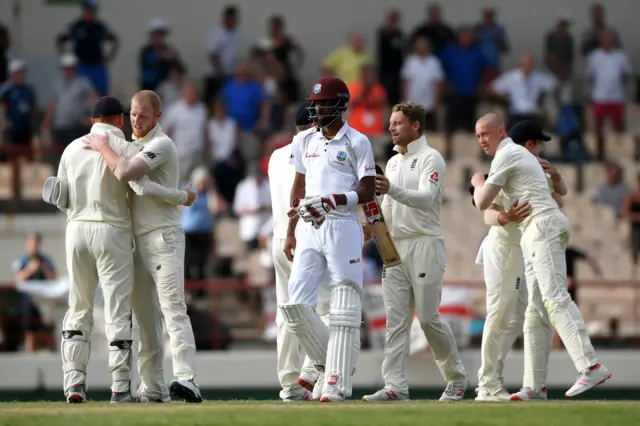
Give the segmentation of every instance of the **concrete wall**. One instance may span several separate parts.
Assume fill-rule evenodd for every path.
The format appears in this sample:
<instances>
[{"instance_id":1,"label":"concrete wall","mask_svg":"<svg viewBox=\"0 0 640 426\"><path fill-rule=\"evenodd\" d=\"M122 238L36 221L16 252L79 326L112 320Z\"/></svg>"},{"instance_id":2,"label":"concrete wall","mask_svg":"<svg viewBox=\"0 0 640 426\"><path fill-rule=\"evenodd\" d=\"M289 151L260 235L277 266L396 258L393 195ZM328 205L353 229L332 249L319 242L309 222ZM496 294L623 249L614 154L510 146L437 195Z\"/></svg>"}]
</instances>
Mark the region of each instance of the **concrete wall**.
<instances>
[{"instance_id":1,"label":"concrete wall","mask_svg":"<svg viewBox=\"0 0 640 426\"><path fill-rule=\"evenodd\" d=\"M207 37L213 25L219 21L220 11L227 2L206 0L103 0L100 13L119 35L122 42L122 48L111 68L114 76L112 83L117 95L127 96L136 89L137 71L137 53L145 38L147 24L153 17L164 17L174 29L171 39L187 61L193 77L200 79L205 70L206 58L204 54ZM317 78L320 60L335 47L345 43L347 32L352 29L364 29L372 38L390 3L367 0L235 0L241 11L242 48L244 49L264 34L266 17L275 12L283 14L288 22L289 32L295 35L307 52L307 62L300 72L307 87ZM574 19L574 35L580 35L588 24L588 9L591 2L584 0L540 0L536 1L510 0L440 0L446 20L454 24L477 22L482 6L498 7L500 21L506 24L515 52L532 51L540 58L543 35L554 23L556 17L563 13L570 13ZM6 23L10 21L14 40L13 54L27 59L31 64L31 77L45 98L49 92L50 81L56 74L56 54L53 46L56 33L79 14L77 7L47 6L44 0L0 0L0 19ZM608 0L607 5L608 20L619 32L636 68L640 68L640 39L637 28L637 0ZM404 29L412 29L425 15L425 0L404 0L393 4L402 10ZM12 8L15 2L21 5L20 20L12 21ZM517 62L517 54L511 54L505 63L512 65Z\"/></svg>"}]
</instances>

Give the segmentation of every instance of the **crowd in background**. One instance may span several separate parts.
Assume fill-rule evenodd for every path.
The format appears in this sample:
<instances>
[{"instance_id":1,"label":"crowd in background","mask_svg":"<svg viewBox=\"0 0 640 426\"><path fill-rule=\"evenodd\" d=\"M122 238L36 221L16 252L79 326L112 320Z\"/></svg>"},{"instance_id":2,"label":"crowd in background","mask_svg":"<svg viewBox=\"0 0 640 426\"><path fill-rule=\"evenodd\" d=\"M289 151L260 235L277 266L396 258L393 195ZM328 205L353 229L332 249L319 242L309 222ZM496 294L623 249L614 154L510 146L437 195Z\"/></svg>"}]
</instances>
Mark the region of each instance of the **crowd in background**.
<instances>
[{"instance_id":1,"label":"crowd in background","mask_svg":"<svg viewBox=\"0 0 640 426\"><path fill-rule=\"evenodd\" d=\"M535 63L533 52L521 52L512 46L497 9L482 10L477 22L455 28L448 24L437 4L428 4L424 21L410 32L403 29L401 12L390 9L372 41L359 31L346 35L344 43L323 59L318 75L336 75L348 84L351 98L347 121L371 139L378 162L383 164L392 152L387 129L389 106L408 99L426 106L426 131L445 134L445 157L453 160L452 138L455 131L472 132L480 103L503 105L510 123L529 118L560 135L563 162L606 161L607 145L602 128L609 119L615 131L624 132L627 83L635 77L618 32L607 24L604 5L591 6L591 25L580 37L572 32L570 15L548 21L549 31L542 42L544 63ZM209 35L207 55L210 65L204 77L193 74L171 42L171 27L163 17L148 22L148 39L139 43L139 88L157 91L163 102L162 128L175 141L180 159L182 185L191 182L200 194L194 206L181 209L186 238L186 279L193 280L234 277L226 260L217 256L213 235L217 222L225 217L237 218L240 237L247 253L266 249L264 229L272 210L266 168L272 151L290 142L294 134L293 115L310 89L301 85L298 71L305 60L305 49L288 30L283 15L267 17L268 32L243 53L238 46L242 31L242 10L228 5ZM63 148L89 130L91 105L99 97L109 93L109 62L118 54L119 36L101 19L96 2L84 0L80 17L61 30L53 46L59 51L59 76L52 79L53 97L42 100L29 83L29 64L18 58L10 58L11 38L8 29L0 24L0 126L3 144L0 160L7 161L13 156L33 157L34 140L51 148L49 161L55 166ZM640 189L629 190L621 179L621 169L614 162L608 165L608 177L593 197L596 202L610 206L633 223L634 257L640 252ZM598 143L596 152L587 152L582 138L586 113L592 113ZM382 263L373 244L366 246L368 275L377 282ZM505 70L501 58L513 50L519 52L520 66ZM579 75L586 75L586 84L582 84Z\"/></svg>"}]
</instances>

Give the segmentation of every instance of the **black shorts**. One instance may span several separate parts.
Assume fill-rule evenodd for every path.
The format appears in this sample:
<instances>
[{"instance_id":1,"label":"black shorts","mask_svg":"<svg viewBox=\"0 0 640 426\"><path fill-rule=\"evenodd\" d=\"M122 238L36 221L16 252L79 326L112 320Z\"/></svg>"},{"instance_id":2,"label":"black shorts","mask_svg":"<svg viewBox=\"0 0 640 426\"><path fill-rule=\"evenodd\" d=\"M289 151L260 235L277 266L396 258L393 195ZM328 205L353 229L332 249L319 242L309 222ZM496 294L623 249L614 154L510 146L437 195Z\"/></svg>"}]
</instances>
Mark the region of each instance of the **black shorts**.
<instances>
[{"instance_id":1,"label":"black shorts","mask_svg":"<svg viewBox=\"0 0 640 426\"><path fill-rule=\"evenodd\" d=\"M450 134L458 130L466 131L471 133L475 133L476 111L478 101L477 97L473 95L460 95L452 94L447 101L446 124L446 131Z\"/></svg>"},{"instance_id":2,"label":"black shorts","mask_svg":"<svg viewBox=\"0 0 640 426\"><path fill-rule=\"evenodd\" d=\"M426 112L425 117L424 131L431 132L437 132L437 115L435 111L429 111L431 112Z\"/></svg>"}]
</instances>

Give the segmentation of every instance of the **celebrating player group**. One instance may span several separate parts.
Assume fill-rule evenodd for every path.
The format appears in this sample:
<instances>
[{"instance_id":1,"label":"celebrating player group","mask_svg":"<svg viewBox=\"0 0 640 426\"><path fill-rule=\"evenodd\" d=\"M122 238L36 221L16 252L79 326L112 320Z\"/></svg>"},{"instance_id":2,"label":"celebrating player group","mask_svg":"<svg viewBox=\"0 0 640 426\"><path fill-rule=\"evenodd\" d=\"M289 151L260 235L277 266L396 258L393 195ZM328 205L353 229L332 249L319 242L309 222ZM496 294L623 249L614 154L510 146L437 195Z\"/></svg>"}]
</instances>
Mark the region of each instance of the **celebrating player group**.
<instances>
[{"instance_id":1,"label":"celebrating player group","mask_svg":"<svg viewBox=\"0 0 640 426\"><path fill-rule=\"evenodd\" d=\"M423 132L425 109L411 102L393 106L389 129L397 154L388 161L385 172L376 170L370 141L343 120L349 101L349 92L343 81L330 77L319 79L297 116L298 133L291 144L274 152L269 165L274 218L274 251L278 304L278 374L282 387L282 401L303 401L340 402L350 397L359 353L359 330L362 318L363 272L361 262L363 243L372 235L384 262L382 282L386 318L386 336L382 374L385 386L376 393L362 397L365 402L409 401L407 367L410 327L416 313L446 385L440 401L462 401L468 381L451 328L439 315L445 263L444 233L440 221L440 207L444 196L445 164L440 152L429 146ZM502 119L490 113L476 122L477 141L486 154L494 157L489 174L476 173L471 180L472 203L481 211L490 230L478 253L477 263L484 265L487 310L478 375L477 401L520 401L546 400L546 377L554 326L577 368L578 379L565 396L575 397L607 381L612 375L598 359L588 337L580 311L567 293L565 251L569 238L569 223L560 210L567 190L563 176L547 161L539 156L544 141L551 140L531 121L518 122L507 135ZM504 387L502 373L504 359L524 328L524 376L521 391L510 395ZM368 222L360 224L356 218L357 205L361 205ZM290 210L282 206L289 187ZM379 205L375 193L384 197Z\"/></svg>"}]
</instances>

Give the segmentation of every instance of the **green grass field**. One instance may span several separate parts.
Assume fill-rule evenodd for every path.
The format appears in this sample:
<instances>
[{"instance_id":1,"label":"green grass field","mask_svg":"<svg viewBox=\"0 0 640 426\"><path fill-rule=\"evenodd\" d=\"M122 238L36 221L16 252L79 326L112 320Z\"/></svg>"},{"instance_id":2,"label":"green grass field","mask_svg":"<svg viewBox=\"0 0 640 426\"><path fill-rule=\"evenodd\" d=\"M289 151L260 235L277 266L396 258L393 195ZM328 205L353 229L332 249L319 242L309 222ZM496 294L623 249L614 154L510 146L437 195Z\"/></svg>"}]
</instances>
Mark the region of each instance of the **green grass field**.
<instances>
[{"instance_id":1,"label":"green grass field","mask_svg":"<svg viewBox=\"0 0 640 426\"><path fill-rule=\"evenodd\" d=\"M106 403L91 402L80 405L69 405L61 402L7 403L0 404L0 426L64 426L84 424L93 426L120 425L168 425L179 426L216 425L288 426L297 425L357 426L390 425L431 426L454 426L458 425L481 426L577 425L581 426L622 425L638 424L640 417L640 402L610 402L554 401L539 403L441 403L430 401L413 401L409 403L381 404L367 404L359 402L349 402L340 404L298 403L239 401L209 402L199 405L189 405L182 403L131 405L110 405Z\"/></svg>"}]
</instances>

